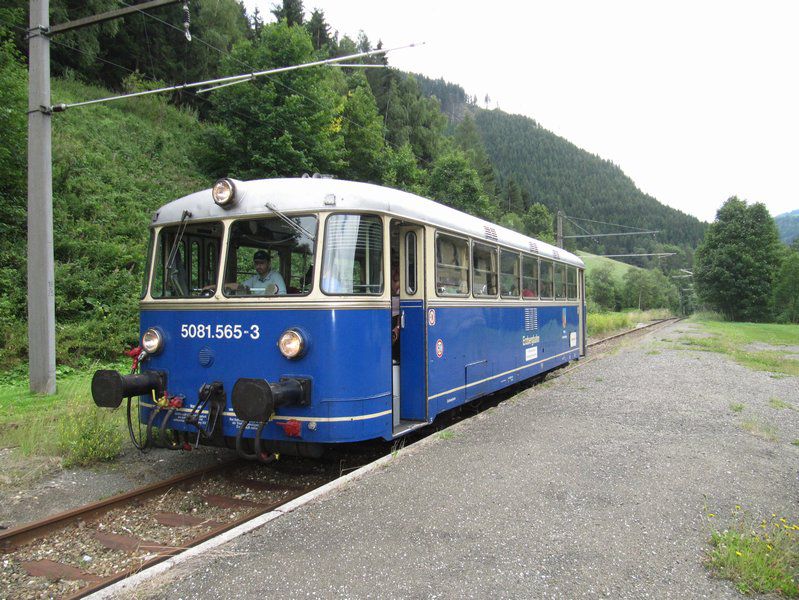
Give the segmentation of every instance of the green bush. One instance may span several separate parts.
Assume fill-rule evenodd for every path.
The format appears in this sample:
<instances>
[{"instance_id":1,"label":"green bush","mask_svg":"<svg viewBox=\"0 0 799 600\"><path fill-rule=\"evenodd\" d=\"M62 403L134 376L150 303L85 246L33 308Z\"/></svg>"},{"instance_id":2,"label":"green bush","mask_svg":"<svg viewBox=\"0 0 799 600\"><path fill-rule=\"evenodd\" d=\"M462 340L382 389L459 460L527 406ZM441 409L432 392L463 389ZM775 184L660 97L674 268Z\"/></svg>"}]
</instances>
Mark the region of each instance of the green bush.
<instances>
[{"instance_id":1,"label":"green bush","mask_svg":"<svg viewBox=\"0 0 799 600\"><path fill-rule=\"evenodd\" d=\"M66 418L61 420L59 435L59 449L63 456L63 467L83 466L99 462L110 461L114 459L121 453L123 437L115 412L98 409L93 406L85 405L76 409Z\"/></svg>"}]
</instances>

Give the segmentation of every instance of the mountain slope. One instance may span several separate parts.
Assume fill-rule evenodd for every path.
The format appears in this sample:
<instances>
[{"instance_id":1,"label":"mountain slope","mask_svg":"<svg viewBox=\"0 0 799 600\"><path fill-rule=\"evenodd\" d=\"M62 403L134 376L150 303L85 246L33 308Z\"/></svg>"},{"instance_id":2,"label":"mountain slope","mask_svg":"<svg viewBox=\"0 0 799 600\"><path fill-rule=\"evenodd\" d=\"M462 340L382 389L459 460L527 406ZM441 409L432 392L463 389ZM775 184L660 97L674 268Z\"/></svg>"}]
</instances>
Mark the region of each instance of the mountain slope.
<instances>
[{"instance_id":1,"label":"mountain slope","mask_svg":"<svg viewBox=\"0 0 799 600\"><path fill-rule=\"evenodd\" d=\"M799 238L799 209L798 209L791 212L778 215L775 219L781 240L787 244L791 244L795 239Z\"/></svg>"},{"instance_id":2,"label":"mountain slope","mask_svg":"<svg viewBox=\"0 0 799 600\"><path fill-rule=\"evenodd\" d=\"M529 117L508 114L498 110L474 109L474 117L492 161L503 179L514 179L531 194L531 200L545 204L552 211L562 210L569 216L621 224L630 227L661 231L656 238L648 236L633 236L597 238L601 243L581 244L583 248L611 253L644 249L657 250L659 243L694 248L701 241L706 225L696 218L664 205L639 190L632 181L614 164L582 150L566 140L541 127ZM609 226L581 224L592 233L620 231Z\"/></svg>"}]
</instances>

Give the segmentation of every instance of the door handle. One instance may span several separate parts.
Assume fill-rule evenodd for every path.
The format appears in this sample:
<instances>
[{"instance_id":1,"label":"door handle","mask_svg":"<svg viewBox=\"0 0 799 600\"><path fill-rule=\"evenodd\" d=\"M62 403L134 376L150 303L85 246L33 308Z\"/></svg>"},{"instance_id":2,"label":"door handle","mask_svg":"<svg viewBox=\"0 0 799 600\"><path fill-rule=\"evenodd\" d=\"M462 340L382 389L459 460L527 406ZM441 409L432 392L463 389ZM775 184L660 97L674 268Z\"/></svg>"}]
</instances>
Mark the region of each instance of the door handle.
<instances>
[{"instance_id":1,"label":"door handle","mask_svg":"<svg viewBox=\"0 0 799 600\"><path fill-rule=\"evenodd\" d=\"M404 310L400 312L400 328L403 329L405 328L405 314Z\"/></svg>"}]
</instances>

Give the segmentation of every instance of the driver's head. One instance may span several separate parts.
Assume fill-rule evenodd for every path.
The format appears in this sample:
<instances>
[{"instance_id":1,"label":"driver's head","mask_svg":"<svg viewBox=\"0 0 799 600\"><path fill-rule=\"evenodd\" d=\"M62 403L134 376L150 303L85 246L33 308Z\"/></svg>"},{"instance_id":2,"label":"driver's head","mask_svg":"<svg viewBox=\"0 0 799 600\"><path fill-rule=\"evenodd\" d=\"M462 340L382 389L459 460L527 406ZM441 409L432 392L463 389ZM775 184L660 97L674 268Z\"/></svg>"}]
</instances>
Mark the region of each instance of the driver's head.
<instances>
[{"instance_id":1,"label":"driver's head","mask_svg":"<svg viewBox=\"0 0 799 600\"><path fill-rule=\"evenodd\" d=\"M270 267L271 261L271 254L263 250L258 250L253 257L254 266L257 273L262 277L268 273Z\"/></svg>"}]
</instances>

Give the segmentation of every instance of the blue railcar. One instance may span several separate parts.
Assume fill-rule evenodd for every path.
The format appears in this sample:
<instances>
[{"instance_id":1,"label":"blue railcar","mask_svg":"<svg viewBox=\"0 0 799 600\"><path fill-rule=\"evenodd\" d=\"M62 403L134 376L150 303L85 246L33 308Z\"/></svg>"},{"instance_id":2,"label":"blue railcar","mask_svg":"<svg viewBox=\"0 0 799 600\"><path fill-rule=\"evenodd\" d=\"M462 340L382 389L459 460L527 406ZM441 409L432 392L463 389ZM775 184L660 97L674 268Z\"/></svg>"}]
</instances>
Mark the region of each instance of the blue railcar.
<instances>
[{"instance_id":1,"label":"blue railcar","mask_svg":"<svg viewBox=\"0 0 799 600\"><path fill-rule=\"evenodd\" d=\"M171 202L154 213L141 304L141 346L134 352L139 367L127 375L107 370L97 371L91 385L98 406L118 407L124 398L138 398L138 417L147 433L133 440L139 445L158 444L176 447L198 443L235 445L243 456L262 459L277 451L319 456L326 445L380 438L390 440L431 422L439 413L581 357L586 347L583 261L565 251L409 193L372 185L322 178L249 181L220 180L213 188Z\"/></svg>"}]
</instances>

